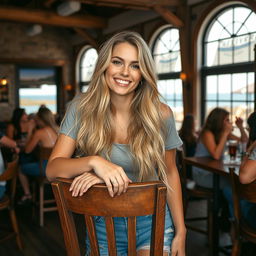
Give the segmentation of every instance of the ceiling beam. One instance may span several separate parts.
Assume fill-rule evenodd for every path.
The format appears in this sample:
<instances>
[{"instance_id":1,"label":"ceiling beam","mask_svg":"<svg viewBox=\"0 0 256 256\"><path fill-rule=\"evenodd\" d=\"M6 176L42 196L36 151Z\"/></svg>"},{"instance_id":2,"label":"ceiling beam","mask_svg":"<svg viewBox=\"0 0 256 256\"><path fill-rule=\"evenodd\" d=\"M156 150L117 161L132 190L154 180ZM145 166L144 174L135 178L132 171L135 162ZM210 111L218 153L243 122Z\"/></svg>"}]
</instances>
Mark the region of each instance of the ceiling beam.
<instances>
[{"instance_id":1,"label":"ceiling beam","mask_svg":"<svg viewBox=\"0 0 256 256\"><path fill-rule=\"evenodd\" d=\"M67 27L90 28L105 28L107 25L105 19L98 17L87 15L74 15L65 17L57 15L57 14L51 11L32 10L13 8L0 7L0 20L4 20L20 22L33 23L48 25Z\"/></svg>"},{"instance_id":2,"label":"ceiling beam","mask_svg":"<svg viewBox=\"0 0 256 256\"><path fill-rule=\"evenodd\" d=\"M159 14L169 23L178 28L180 28L184 26L184 25L183 21L169 10L160 6L158 6L158 5L154 7L154 10Z\"/></svg>"},{"instance_id":3,"label":"ceiling beam","mask_svg":"<svg viewBox=\"0 0 256 256\"><path fill-rule=\"evenodd\" d=\"M44 2L44 6L48 8L50 8L53 3L57 1L55 0L47 0Z\"/></svg>"},{"instance_id":4,"label":"ceiling beam","mask_svg":"<svg viewBox=\"0 0 256 256\"><path fill-rule=\"evenodd\" d=\"M136 7L144 7L151 8L155 6L155 5L166 6L179 6L180 4L180 0L150 0L152 1L144 0L79 0L81 3L97 5L108 6L111 4L115 5L120 7L128 5L134 7L132 8L136 9Z\"/></svg>"},{"instance_id":5,"label":"ceiling beam","mask_svg":"<svg viewBox=\"0 0 256 256\"><path fill-rule=\"evenodd\" d=\"M98 44L96 40L83 29L79 28L73 28L75 32L79 35L88 43L95 48L98 49Z\"/></svg>"}]
</instances>

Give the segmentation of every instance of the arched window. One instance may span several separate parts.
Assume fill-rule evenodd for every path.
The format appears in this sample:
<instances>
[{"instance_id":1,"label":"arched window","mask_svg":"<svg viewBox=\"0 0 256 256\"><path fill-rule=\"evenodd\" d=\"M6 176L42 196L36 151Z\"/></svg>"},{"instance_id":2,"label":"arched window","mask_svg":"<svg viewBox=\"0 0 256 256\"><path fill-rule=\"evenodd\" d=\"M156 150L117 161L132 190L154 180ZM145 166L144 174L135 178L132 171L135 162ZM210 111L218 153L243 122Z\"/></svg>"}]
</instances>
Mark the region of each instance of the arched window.
<instances>
[{"instance_id":1,"label":"arched window","mask_svg":"<svg viewBox=\"0 0 256 256\"><path fill-rule=\"evenodd\" d=\"M202 119L214 108L218 106L224 108L230 112L233 123L237 115L246 120L248 116L254 109L255 94L254 87L254 53L253 49L256 42L256 15L252 10L245 6L239 5L231 5L215 15L206 28L203 39L203 56L202 79L202 90L203 96Z\"/></svg>"},{"instance_id":2,"label":"arched window","mask_svg":"<svg viewBox=\"0 0 256 256\"><path fill-rule=\"evenodd\" d=\"M98 55L96 49L89 47L91 48L86 47L82 52L80 59L79 70L79 81L80 89L82 92L86 91L87 88L94 70L96 62Z\"/></svg>"},{"instance_id":3,"label":"arched window","mask_svg":"<svg viewBox=\"0 0 256 256\"><path fill-rule=\"evenodd\" d=\"M182 82L180 78L181 66L180 50L179 35L179 30L168 25L156 32L155 36L153 38L152 49L153 57L155 61L156 66L158 75L158 88L160 93L163 97L165 101L172 109L174 113L177 124L179 127L183 119L183 107L182 86Z\"/></svg>"}]
</instances>

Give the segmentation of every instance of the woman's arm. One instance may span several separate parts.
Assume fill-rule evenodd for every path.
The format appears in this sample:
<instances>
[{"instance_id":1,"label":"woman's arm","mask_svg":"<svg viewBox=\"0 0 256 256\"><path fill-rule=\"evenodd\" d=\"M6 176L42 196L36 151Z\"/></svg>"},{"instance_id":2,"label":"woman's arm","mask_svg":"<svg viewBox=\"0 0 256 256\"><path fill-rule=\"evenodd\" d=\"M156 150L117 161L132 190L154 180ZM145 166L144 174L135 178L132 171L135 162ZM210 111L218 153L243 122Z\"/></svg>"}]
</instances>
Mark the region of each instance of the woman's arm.
<instances>
[{"instance_id":1,"label":"woman's arm","mask_svg":"<svg viewBox=\"0 0 256 256\"><path fill-rule=\"evenodd\" d=\"M15 138L14 137L14 126L11 124L10 123L7 127L6 134L6 136L10 138L11 139Z\"/></svg>"},{"instance_id":2,"label":"woman's arm","mask_svg":"<svg viewBox=\"0 0 256 256\"><path fill-rule=\"evenodd\" d=\"M214 159L219 160L223 153L224 148L229 134L229 132L223 132L221 136L218 144L216 144L213 133L210 131L205 131L201 137L202 142L205 146L210 154Z\"/></svg>"},{"instance_id":3,"label":"woman's arm","mask_svg":"<svg viewBox=\"0 0 256 256\"><path fill-rule=\"evenodd\" d=\"M1 143L6 146L10 148L15 148L17 147L17 143L15 141L4 135L0 140L0 144Z\"/></svg>"},{"instance_id":4,"label":"woman's arm","mask_svg":"<svg viewBox=\"0 0 256 256\"><path fill-rule=\"evenodd\" d=\"M253 160L247 159L241 166L240 168L239 175L240 182L243 184L247 184L253 182L255 179L256 181L256 160Z\"/></svg>"},{"instance_id":5,"label":"woman's arm","mask_svg":"<svg viewBox=\"0 0 256 256\"><path fill-rule=\"evenodd\" d=\"M248 141L248 137L247 133L246 133L244 128L243 125L243 119L239 118L241 117L236 117L236 121L235 122L240 131L241 136L240 139L241 142L246 142Z\"/></svg>"},{"instance_id":6,"label":"woman's arm","mask_svg":"<svg viewBox=\"0 0 256 256\"><path fill-rule=\"evenodd\" d=\"M85 176L88 177L87 173L93 170L96 175L105 182L108 188L110 195L113 196L117 193L119 194L126 191L128 184L131 182L121 167L110 162L99 156L89 156L78 158L70 158L74 152L75 148L75 140L65 135L61 134L58 138L52 153L48 161L46 173L49 180L53 180L57 177L72 178L76 177L72 183L71 188L73 196L82 195L91 185L85 180Z\"/></svg>"},{"instance_id":7,"label":"woman's arm","mask_svg":"<svg viewBox=\"0 0 256 256\"><path fill-rule=\"evenodd\" d=\"M37 130L32 136L29 136L27 144L25 146L25 153L31 153L35 148L41 139L41 132L42 132L41 130Z\"/></svg>"},{"instance_id":8,"label":"woman's arm","mask_svg":"<svg viewBox=\"0 0 256 256\"><path fill-rule=\"evenodd\" d=\"M182 196L180 180L178 171L176 167L176 163L175 159L176 149L171 150L167 150L165 154L165 158L167 170L167 175L168 183L171 188L172 189L168 189L167 197L167 201L170 208L174 223L175 229L175 237L172 244L172 255L181 255L179 256L185 255L185 247L186 229L184 221L183 209Z\"/></svg>"}]
</instances>

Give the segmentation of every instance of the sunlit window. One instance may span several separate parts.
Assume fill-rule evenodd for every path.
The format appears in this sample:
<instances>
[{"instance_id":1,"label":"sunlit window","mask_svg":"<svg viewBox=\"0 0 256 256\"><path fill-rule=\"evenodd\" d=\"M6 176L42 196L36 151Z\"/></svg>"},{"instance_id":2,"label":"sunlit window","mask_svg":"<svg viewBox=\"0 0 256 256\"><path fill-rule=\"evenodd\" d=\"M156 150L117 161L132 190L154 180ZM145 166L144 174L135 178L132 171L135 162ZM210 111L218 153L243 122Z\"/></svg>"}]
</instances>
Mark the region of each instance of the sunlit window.
<instances>
[{"instance_id":1,"label":"sunlit window","mask_svg":"<svg viewBox=\"0 0 256 256\"><path fill-rule=\"evenodd\" d=\"M98 55L96 49L92 48L87 48L83 53L80 60L80 70L79 68L80 85L81 91L85 92L87 88L94 70Z\"/></svg>"},{"instance_id":2,"label":"sunlit window","mask_svg":"<svg viewBox=\"0 0 256 256\"><path fill-rule=\"evenodd\" d=\"M203 41L204 46L202 74L203 78L203 86L202 90L203 94L203 118L215 107L222 107L228 110L231 114L231 118L234 123L235 117L239 116L246 120L248 116L254 109L255 92L254 89L254 69L253 65L254 57L254 46L256 43L256 14L250 9L244 6L235 5L226 8L216 15L208 25Z\"/></svg>"},{"instance_id":3,"label":"sunlit window","mask_svg":"<svg viewBox=\"0 0 256 256\"><path fill-rule=\"evenodd\" d=\"M27 114L36 113L41 105L48 107L53 113L57 113L57 95L56 74L56 70L53 68L24 68L18 68L18 81L19 87L18 91L19 99L19 104L21 108L25 108Z\"/></svg>"},{"instance_id":4,"label":"sunlit window","mask_svg":"<svg viewBox=\"0 0 256 256\"><path fill-rule=\"evenodd\" d=\"M169 26L164 28L156 35L155 40L152 47L153 58L154 58L158 75L158 89L164 100L172 109L174 113L178 128L183 119L183 108L182 87L182 83L179 77L181 70L180 44L179 39L179 30L175 28Z\"/></svg>"}]
</instances>

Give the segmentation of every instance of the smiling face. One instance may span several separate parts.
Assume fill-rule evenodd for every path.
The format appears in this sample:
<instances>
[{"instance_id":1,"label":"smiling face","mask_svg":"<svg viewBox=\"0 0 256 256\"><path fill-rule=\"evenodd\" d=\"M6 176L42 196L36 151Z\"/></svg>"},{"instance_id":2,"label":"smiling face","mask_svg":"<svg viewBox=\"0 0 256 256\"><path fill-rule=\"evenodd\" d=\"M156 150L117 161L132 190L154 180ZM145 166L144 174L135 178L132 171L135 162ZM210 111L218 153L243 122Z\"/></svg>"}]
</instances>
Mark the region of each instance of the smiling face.
<instances>
[{"instance_id":1,"label":"smiling face","mask_svg":"<svg viewBox=\"0 0 256 256\"><path fill-rule=\"evenodd\" d=\"M129 95L133 96L134 92L138 85L141 79L141 73L138 61L138 51L136 47L126 42L120 43L114 46L112 54L110 63L105 73L106 82L111 92L111 96L125 96Z\"/></svg>"}]
</instances>

